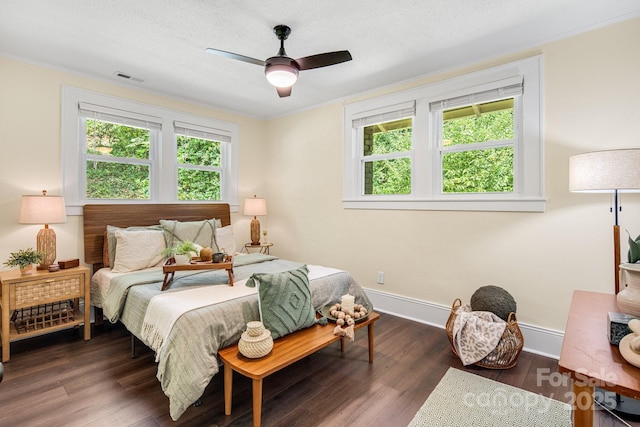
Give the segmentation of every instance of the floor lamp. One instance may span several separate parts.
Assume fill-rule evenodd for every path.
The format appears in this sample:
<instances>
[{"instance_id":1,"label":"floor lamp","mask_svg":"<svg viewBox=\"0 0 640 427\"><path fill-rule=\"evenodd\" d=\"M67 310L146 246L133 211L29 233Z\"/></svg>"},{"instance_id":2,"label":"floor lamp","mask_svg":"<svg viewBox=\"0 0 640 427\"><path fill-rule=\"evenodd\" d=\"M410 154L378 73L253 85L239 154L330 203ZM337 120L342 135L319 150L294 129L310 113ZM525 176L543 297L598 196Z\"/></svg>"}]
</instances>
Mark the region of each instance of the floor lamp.
<instances>
[{"instance_id":1,"label":"floor lamp","mask_svg":"<svg viewBox=\"0 0 640 427\"><path fill-rule=\"evenodd\" d=\"M620 291L619 273L620 257L620 238L619 215L621 208L619 204L619 192L624 191L640 191L640 149L622 149L618 150L599 151L581 154L570 157L570 192L604 192L613 193L614 202L611 209L614 214L613 238L614 250L614 272L615 294Z\"/></svg>"},{"instance_id":2,"label":"floor lamp","mask_svg":"<svg viewBox=\"0 0 640 427\"><path fill-rule=\"evenodd\" d=\"M613 193L613 204L610 208L614 214L613 238L614 250L614 269L615 295L620 291L620 279L619 275L620 257L620 238L619 215L621 208L619 201L619 191L640 191L640 149L621 149L586 153L570 157L570 192L606 192ZM636 417L640 414L640 401L611 392L596 388L594 400L606 409L615 411L619 413ZM607 396L614 396L613 400Z\"/></svg>"}]
</instances>

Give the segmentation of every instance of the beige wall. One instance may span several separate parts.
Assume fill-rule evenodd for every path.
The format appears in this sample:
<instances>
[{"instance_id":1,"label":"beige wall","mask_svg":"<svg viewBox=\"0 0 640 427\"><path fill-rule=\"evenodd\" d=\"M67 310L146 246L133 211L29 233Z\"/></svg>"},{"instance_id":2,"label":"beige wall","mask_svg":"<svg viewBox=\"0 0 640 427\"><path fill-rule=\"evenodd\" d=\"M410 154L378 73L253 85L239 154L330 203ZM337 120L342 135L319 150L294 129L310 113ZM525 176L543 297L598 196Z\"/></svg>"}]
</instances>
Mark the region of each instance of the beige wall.
<instances>
[{"instance_id":1,"label":"beige wall","mask_svg":"<svg viewBox=\"0 0 640 427\"><path fill-rule=\"evenodd\" d=\"M544 57L544 125L547 209L545 213L511 213L343 210L342 206L342 104L335 103L267 122L173 100L0 57L0 208L0 261L4 262L11 251L34 244L38 227L16 224L21 194L35 194L45 187L57 195L61 187L60 148L60 86L68 85L239 123L240 127L240 200L255 193L267 197L269 214L261 221L280 256L310 263L335 266L349 270L361 284L368 288L449 306L457 296L467 301L477 287L491 282L507 288L518 301L519 321L563 331L572 289L613 292L612 215L608 212L609 196L574 194L568 192L568 156L594 150L640 146L640 113L636 105L640 94L640 58L635 41L640 40L640 20L635 19L514 55L439 76L430 76L383 92L414 86L541 52ZM71 216L68 223L56 225L59 258L82 257L81 218ZM634 236L640 234L640 195L625 195L621 227L629 229ZM244 242L249 235L247 218L234 214L238 242ZM376 285L376 271L385 271L385 285Z\"/></svg>"},{"instance_id":2,"label":"beige wall","mask_svg":"<svg viewBox=\"0 0 640 427\"><path fill-rule=\"evenodd\" d=\"M544 135L547 208L545 213L511 213L345 210L341 205L342 183L342 105L334 104L271 121L268 125L270 145L268 153L272 173L268 193L269 201L271 238L278 243L278 254L308 262L337 266L349 270L362 285L377 290L450 306L457 296L467 302L475 289L484 284L497 284L509 290L517 300L519 321L563 331L572 291L576 289L613 292L613 252L612 233L613 215L609 213L608 195L573 194L568 191L568 159L570 155L588 151L640 146L640 111L636 106L640 91L640 58L636 41L640 39L640 20L636 19L557 42L526 52L457 72L475 70L533 54L544 54ZM635 237L640 233L640 195L624 195L621 229L628 228ZM432 76L397 88L401 89L438 80L447 76ZM376 284L376 271L385 271L385 285ZM627 250L625 234L623 238L623 261Z\"/></svg>"},{"instance_id":3,"label":"beige wall","mask_svg":"<svg viewBox=\"0 0 640 427\"><path fill-rule=\"evenodd\" d=\"M66 85L120 97L144 103L238 123L240 131L239 201L253 194L263 194L266 190L262 160L265 156L265 122L245 117L240 115L166 98L119 86L0 57L0 146L2 148L0 162L0 263L4 263L10 252L31 246L35 248L35 236L41 226L16 224L22 194L39 194L42 189L47 189L50 194L61 194L62 180L60 152L61 86ZM52 225L57 235L57 259L82 258L82 217L69 215L67 223ZM248 218L234 214L232 221L238 229L248 234Z\"/></svg>"}]
</instances>

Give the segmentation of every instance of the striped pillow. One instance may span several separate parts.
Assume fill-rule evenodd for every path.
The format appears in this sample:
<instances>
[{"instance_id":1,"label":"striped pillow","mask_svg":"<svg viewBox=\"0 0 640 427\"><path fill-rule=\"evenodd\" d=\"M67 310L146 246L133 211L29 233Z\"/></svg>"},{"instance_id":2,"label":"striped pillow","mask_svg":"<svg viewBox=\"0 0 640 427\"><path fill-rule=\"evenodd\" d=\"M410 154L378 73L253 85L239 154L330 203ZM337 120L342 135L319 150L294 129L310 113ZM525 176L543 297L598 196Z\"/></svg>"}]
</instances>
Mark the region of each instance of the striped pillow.
<instances>
[{"instance_id":1,"label":"striped pillow","mask_svg":"<svg viewBox=\"0 0 640 427\"><path fill-rule=\"evenodd\" d=\"M208 220L183 222L175 220L160 220L160 224L164 230L167 247L171 248L185 241L190 241L200 246L213 248L214 252L219 252L216 240L216 228L218 220L214 219Z\"/></svg>"}]
</instances>

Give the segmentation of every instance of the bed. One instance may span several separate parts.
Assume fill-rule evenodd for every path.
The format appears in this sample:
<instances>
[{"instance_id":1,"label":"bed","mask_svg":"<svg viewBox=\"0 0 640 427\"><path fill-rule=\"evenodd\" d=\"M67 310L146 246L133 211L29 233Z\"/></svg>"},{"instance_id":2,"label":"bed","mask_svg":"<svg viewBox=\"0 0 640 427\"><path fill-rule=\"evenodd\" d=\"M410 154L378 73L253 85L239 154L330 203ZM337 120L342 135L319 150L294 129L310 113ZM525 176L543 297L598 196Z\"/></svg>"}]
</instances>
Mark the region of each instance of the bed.
<instances>
[{"instance_id":1,"label":"bed","mask_svg":"<svg viewBox=\"0 0 640 427\"><path fill-rule=\"evenodd\" d=\"M149 259L158 252L158 235L154 230L162 230L166 246L168 221L175 225L215 223L213 234L219 242L225 242L225 253L234 252L234 239L230 225L229 204L139 204L117 205L89 204L83 208L85 262L93 267L91 283L91 301L102 319L102 312L113 323L120 322L136 337L155 351L158 364L157 378L169 399L170 415L175 421L195 402L199 399L212 378L219 370L217 351L238 341L248 321L260 320L259 295L247 286L247 279L258 273L280 274L302 268L304 264L263 254L237 255L233 257L234 287L229 287L227 272L223 270L205 270L178 272L168 290L161 290L164 277L161 264L150 266L134 263L123 268L125 254L129 254L127 259L137 258L136 254L147 253ZM357 302L372 307L371 303L363 290L346 271L321 266L307 265L312 307L317 311L326 305L339 301L342 296L348 293L355 296ZM157 330L165 331L158 340ZM178 306L185 312L175 313ZM153 240L146 241L147 236L153 236ZM157 333L149 333L149 326ZM117 235L117 246L113 241Z\"/></svg>"}]
</instances>

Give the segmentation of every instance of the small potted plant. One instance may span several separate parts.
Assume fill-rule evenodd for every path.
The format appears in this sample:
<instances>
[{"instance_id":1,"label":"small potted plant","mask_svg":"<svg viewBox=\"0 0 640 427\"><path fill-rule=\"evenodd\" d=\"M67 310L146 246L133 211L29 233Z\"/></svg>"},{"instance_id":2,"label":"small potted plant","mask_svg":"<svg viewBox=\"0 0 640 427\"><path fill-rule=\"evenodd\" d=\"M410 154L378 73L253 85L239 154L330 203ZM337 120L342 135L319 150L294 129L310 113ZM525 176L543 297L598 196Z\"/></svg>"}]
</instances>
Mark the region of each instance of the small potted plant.
<instances>
[{"instance_id":1,"label":"small potted plant","mask_svg":"<svg viewBox=\"0 0 640 427\"><path fill-rule=\"evenodd\" d=\"M44 260L44 254L35 250L29 248L27 249L22 249L17 252L10 253L8 260L3 264L9 267L19 267L22 274L29 274L32 272L32 268L33 264L40 263Z\"/></svg>"},{"instance_id":2,"label":"small potted plant","mask_svg":"<svg viewBox=\"0 0 640 427\"><path fill-rule=\"evenodd\" d=\"M199 254L199 249L193 242L189 241L184 241L177 245L170 248L168 247L162 251L162 255L169 257L174 257L176 264L186 264L191 261L191 257L195 254Z\"/></svg>"}]
</instances>

